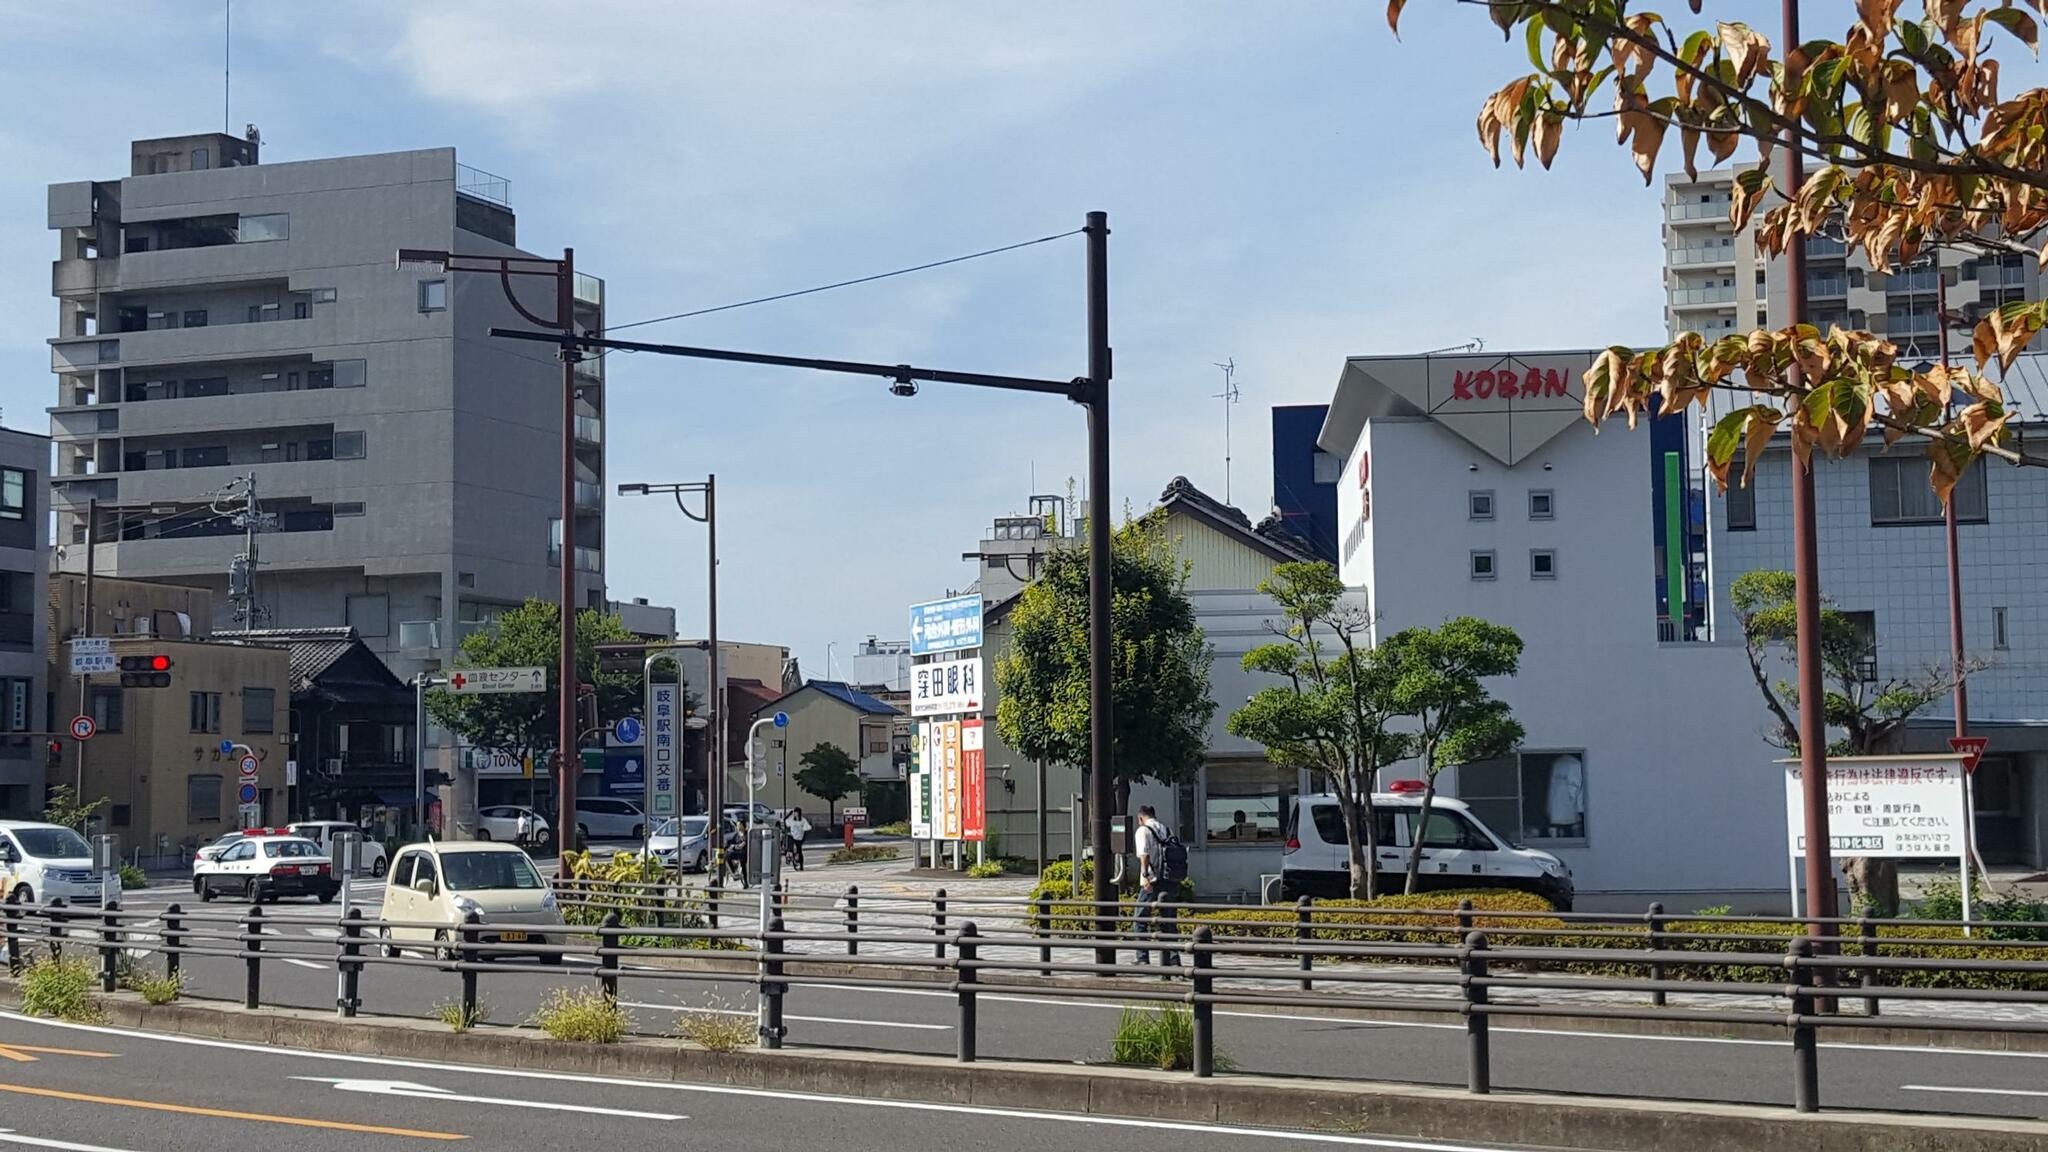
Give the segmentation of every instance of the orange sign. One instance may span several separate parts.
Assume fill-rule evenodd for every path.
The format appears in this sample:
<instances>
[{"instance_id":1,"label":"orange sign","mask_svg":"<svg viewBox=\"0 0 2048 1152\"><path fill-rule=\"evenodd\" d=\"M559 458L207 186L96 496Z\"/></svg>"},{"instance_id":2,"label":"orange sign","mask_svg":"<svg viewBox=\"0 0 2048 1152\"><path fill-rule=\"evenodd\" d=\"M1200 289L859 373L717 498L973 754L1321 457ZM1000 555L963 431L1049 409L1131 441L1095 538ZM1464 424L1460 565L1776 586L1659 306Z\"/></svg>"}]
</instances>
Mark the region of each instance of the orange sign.
<instances>
[{"instance_id":1,"label":"orange sign","mask_svg":"<svg viewBox=\"0 0 2048 1152\"><path fill-rule=\"evenodd\" d=\"M961 839L968 841L982 841L985 836L985 765L983 745L983 721L977 717L961 721L960 781L961 785Z\"/></svg>"}]
</instances>

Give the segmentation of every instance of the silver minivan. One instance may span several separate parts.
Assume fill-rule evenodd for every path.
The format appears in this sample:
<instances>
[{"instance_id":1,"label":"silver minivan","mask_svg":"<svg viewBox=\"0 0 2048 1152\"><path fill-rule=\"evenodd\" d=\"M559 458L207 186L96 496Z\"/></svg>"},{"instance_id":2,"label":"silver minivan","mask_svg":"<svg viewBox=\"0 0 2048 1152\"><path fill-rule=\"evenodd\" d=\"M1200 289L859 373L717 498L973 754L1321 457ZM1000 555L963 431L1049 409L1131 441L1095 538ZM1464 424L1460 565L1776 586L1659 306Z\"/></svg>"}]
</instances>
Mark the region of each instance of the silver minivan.
<instances>
[{"instance_id":1,"label":"silver minivan","mask_svg":"<svg viewBox=\"0 0 2048 1152\"><path fill-rule=\"evenodd\" d=\"M1423 840L1418 886L1423 891L1468 888L1509 888L1532 892L1547 899L1559 911L1570 911L1575 893L1570 868L1550 853L1523 848L1494 832L1459 799L1438 796L1432 799L1427 833ZM1290 903L1302 896L1347 897L1350 881L1342 811L1333 793L1298 797L1286 823L1279 896ZM1413 793L1379 793L1372 797L1380 875L1398 880L1405 873L1420 816L1420 796Z\"/></svg>"}]
</instances>

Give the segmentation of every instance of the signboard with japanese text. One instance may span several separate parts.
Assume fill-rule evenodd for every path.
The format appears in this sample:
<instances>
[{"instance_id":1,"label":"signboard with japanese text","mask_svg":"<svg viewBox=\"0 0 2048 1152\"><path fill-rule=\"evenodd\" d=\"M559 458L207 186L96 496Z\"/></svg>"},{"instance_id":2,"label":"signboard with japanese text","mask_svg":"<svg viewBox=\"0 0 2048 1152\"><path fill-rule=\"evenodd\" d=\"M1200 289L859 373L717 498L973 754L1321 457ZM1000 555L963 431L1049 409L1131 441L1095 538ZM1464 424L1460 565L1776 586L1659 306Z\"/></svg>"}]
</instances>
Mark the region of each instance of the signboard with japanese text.
<instances>
[{"instance_id":1,"label":"signboard with japanese text","mask_svg":"<svg viewBox=\"0 0 2048 1152\"><path fill-rule=\"evenodd\" d=\"M911 834L914 839L931 839L933 830L932 814L933 780L931 769L935 762L929 747L934 723L921 721L916 724L911 753L909 796Z\"/></svg>"},{"instance_id":2,"label":"signboard with japanese text","mask_svg":"<svg viewBox=\"0 0 2048 1152\"><path fill-rule=\"evenodd\" d=\"M961 787L961 723L955 719L934 724L939 736L940 766L937 794L935 839L959 840L962 832Z\"/></svg>"},{"instance_id":3,"label":"signboard with japanese text","mask_svg":"<svg viewBox=\"0 0 2048 1152\"><path fill-rule=\"evenodd\" d=\"M73 675L87 675L114 672L117 667L117 662L109 647L109 639L105 637L75 637L68 641L69 661L69 672Z\"/></svg>"},{"instance_id":4,"label":"signboard with japanese text","mask_svg":"<svg viewBox=\"0 0 2048 1152\"><path fill-rule=\"evenodd\" d=\"M980 656L915 665L911 669L911 712L913 716L963 715L979 715L982 707L983 662Z\"/></svg>"},{"instance_id":5,"label":"signboard with japanese text","mask_svg":"<svg viewBox=\"0 0 2048 1152\"><path fill-rule=\"evenodd\" d=\"M957 651L981 647L983 635L983 608L979 593L912 605L910 611L911 654L915 656Z\"/></svg>"},{"instance_id":6,"label":"signboard with japanese text","mask_svg":"<svg viewBox=\"0 0 2048 1152\"><path fill-rule=\"evenodd\" d=\"M461 669L452 669L446 679L446 689L455 694L532 693L544 692L547 687L545 668L528 666Z\"/></svg>"},{"instance_id":7,"label":"signboard with japanese text","mask_svg":"<svg viewBox=\"0 0 2048 1152\"><path fill-rule=\"evenodd\" d=\"M1839 757L1828 761L1827 799L1832 856L1844 857L1960 857L1966 849L1963 758L1957 755ZM1787 762L1785 779L1788 844L1793 855L1803 855L1806 850L1800 764Z\"/></svg>"},{"instance_id":8,"label":"signboard with japanese text","mask_svg":"<svg viewBox=\"0 0 2048 1152\"><path fill-rule=\"evenodd\" d=\"M650 715L645 726L647 742L645 803L644 810L649 817L658 820L678 815L680 799L680 757L678 684L657 682L649 686Z\"/></svg>"},{"instance_id":9,"label":"signboard with japanese text","mask_svg":"<svg viewBox=\"0 0 2048 1152\"><path fill-rule=\"evenodd\" d=\"M968 841L982 841L985 835L985 765L983 745L984 733L982 719L970 718L961 722L961 839Z\"/></svg>"}]
</instances>

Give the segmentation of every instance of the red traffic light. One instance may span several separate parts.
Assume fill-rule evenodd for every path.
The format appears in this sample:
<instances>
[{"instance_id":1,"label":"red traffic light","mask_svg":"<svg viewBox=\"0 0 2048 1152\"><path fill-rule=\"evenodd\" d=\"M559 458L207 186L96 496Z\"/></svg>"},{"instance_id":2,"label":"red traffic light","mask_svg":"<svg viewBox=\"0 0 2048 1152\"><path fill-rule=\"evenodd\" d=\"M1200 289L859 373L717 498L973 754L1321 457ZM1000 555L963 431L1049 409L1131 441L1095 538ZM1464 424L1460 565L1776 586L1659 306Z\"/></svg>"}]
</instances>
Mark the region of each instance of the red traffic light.
<instances>
[{"instance_id":1,"label":"red traffic light","mask_svg":"<svg viewBox=\"0 0 2048 1152\"><path fill-rule=\"evenodd\" d=\"M120 656L121 687L129 688L167 687L171 681L170 671L173 666L172 657L163 654Z\"/></svg>"},{"instance_id":2,"label":"red traffic light","mask_svg":"<svg viewBox=\"0 0 2048 1152\"><path fill-rule=\"evenodd\" d=\"M153 671L168 671L172 665L169 656L159 654L149 657L149 668Z\"/></svg>"}]
</instances>

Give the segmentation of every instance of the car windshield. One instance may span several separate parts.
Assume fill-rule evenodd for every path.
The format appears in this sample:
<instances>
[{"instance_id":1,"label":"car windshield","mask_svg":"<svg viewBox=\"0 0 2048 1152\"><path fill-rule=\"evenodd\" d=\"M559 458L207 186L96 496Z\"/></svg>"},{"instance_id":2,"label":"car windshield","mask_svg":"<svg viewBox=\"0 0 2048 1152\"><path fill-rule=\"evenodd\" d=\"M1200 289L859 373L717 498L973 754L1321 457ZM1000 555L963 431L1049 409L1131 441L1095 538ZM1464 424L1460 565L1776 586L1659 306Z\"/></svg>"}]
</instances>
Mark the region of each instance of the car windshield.
<instances>
[{"instance_id":1,"label":"car windshield","mask_svg":"<svg viewBox=\"0 0 2048 1152\"><path fill-rule=\"evenodd\" d=\"M687 838L694 838L704 836L709 820L708 816L694 816L685 818L682 822L683 835Z\"/></svg>"},{"instance_id":2,"label":"car windshield","mask_svg":"<svg viewBox=\"0 0 2048 1152\"><path fill-rule=\"evenodd\" d=\"M49 859L82 858L91 856L91 848L77 832L67 828L33 828L14 830L13 835L27 855L38 858Z\"/></svg>"},{"instance_id":3,"label":"car windshield","mask_svg":"<svg viewBox=\"0 0 2048 1152\"><path fill-rule=\"evenodd\" d=\"M509 852L444 852L441 857L446 886L453 891L472 891L505 889L536 890L545 887L542 879L524 854Z\"/></svg>"},{"instance_id":4,"label":"car windshield","mask_svg":"<svg viewBox=\"0 0 2048 1152\"><path fill-rule=\"evenodd\" d=\"M321 854L316 845L306 840L277 840L263 842L262 847L265 856L271 858L286 858L315 857Z\"/></svg>"}]
</instances>

